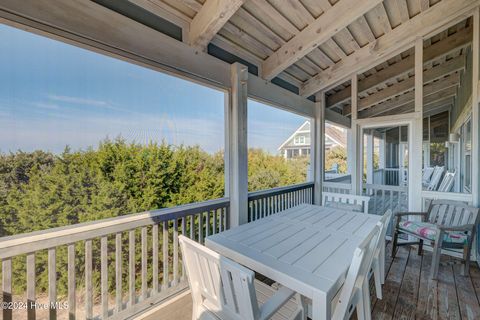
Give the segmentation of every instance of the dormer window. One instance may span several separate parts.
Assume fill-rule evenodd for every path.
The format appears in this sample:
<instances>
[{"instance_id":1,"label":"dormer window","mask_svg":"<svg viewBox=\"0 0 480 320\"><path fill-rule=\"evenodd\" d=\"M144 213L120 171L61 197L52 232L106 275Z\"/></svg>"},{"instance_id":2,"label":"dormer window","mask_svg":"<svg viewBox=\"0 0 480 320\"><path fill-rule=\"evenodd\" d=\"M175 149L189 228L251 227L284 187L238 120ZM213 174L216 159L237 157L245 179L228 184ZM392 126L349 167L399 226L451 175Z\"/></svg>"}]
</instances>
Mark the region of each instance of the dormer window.
<instances>
[{"instance_id":1,"label":"dormer window","mask_svg":"<svg viewBox=\"0 0 480 320\"><path fill-rule=\"evenodd\" d=\"M305 136L296 136L294 140L294 144L297 145L305 144Z\"/></svg>"}]
</instances>

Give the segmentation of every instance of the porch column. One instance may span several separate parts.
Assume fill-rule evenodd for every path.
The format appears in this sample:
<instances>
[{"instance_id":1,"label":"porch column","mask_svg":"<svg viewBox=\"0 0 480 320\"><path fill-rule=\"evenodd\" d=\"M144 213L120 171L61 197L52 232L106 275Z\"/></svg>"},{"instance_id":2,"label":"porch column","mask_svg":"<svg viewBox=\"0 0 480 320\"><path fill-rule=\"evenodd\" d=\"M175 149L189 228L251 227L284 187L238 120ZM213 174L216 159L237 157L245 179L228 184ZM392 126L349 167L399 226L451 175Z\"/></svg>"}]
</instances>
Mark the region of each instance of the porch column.
<instances>
[{"instance_id":1,"label":"porch column","mask_svg":"<svg viewBox=\"0 0 480 320\"><path fill-rule=\"evenodd\" d=\"M480 163L480 128L479 123L480 119L479 110L479 102L480 97L479 88L480 49L480 8L478 7L474 9L473 20L473 31L472 54L473 61L472 66L473 70L472 106L472 162L472 186L473 206L480 206L480 171L479 167Z\"/></svg>"},{"instance_id":2,"label":"porch column","mask_svg":"<svg viewBox=\"0 0 480 320\"><path fill-rule=\"evenodd\" d=\"M366 180L367 184L373 184L374 182L374 138L372 130L371 130L367 133L366 138L366 166L367 164Z\"/></svg>"},{"instance_id":3,"label":"porch column","mask_svg":"<svg viewBox=\"0 0 480 320\"><path fill-rule=\"evenodd\" d=\"M347 172L351 175L353 175L355 171L355 166L354 157L353 153L355 152L355 146L356 142L354 139L353 132L352 128L350 128L346 130L347 142Z\"/></svg>"},{"instance_id":4,"label":"porch column","mask_svg":"<svg viewBox=\"0 0 480 320\"><path fill-rule=\"evenodd\" d=\"M418 37L415 42L415 106L414 119L412 122L412 127L409 135L412 140L412 149L409 153L409 167L410 165L408 184L409 201L408 202L410 211L418 211L422 210L422 200L421 196L422 190L422 142L423 134L422 130L423 118L423 37Z\"/></svg>"},{"instance_id":5,"label":"porch column","mask_svg":"<svg viewBox=\"0 0 480 320\"><path fill-rule=\"evenodd\" d=\"M325 97L323 92L321 92L316 95L315 112L315 118L312 119L311 124L311 139L312 143L311 156L311 162L313 166L314 194L314 204L321 205L323 187L324 167L324 138L325 140L324 131L325 121L324 117L325 105Z\"/></svg>"},{"instance_id":6,"label":"porch column","mask_svg":"<svg viewBox=\"0 0 480 320\"><path fill-rule=\"evenodd\" d=\"M353 73L351 81L351 134L353 145L351 151L352 151L348 156L352 158L353 170L351 176L352 190L352 194L361 194L362 188L363 166L361 162L362 158L363 142L361 133L357 122L358 116L357 112L358 100L358 75Z\"/></svg>"},{"instance_id":7,"label":"porch column","mask_svg":"<svg viewBox=\"0 0 480 320\"><path fill-rule=\"evenodd\" d=\"M381 135L379 142L379 168L381 169L385 169L386 165L386 153L385 155L386 149L386 134L384 131Z\"/></svg>"},{"instance_id":8,"label":"porch column","mask_svg":"<svg viewBox=\"0 0 480 320\"><path fill-rule=\"evenodd\" d=\"M229 175L228 184L228 195L230 199L230 227L237 226L248 222L248 214L247 210L248 204L248 169L247 165L248 161L247 130L247 88L248 72L247 67L237 63L231 64L231 82L230 101L226 116L228 123L226 130L228 133L228 142L229 146L228 163Z\"/></svg>"}]
</instances>

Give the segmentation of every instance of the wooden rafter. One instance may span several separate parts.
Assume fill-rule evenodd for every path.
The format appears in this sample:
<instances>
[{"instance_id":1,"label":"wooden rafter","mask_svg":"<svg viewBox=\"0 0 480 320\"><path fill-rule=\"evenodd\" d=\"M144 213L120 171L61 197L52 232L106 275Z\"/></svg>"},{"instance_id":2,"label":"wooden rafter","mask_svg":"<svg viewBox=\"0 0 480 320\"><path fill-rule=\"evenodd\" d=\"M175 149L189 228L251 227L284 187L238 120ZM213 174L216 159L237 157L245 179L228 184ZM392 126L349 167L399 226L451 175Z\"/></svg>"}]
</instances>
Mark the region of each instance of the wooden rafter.
<instances>
[{"instance_id":1,"label":"wooden rafter","mask_svg":"<svg viewBox=\"0 0 480 320\"><path fill-rule=\"evenodd\" d=\"M243 4L244 0L207 0L201 9L195 16L190 25L189 38L189 44L192 46L197 47L203 50L205 49L210 41L240 7Z\"/></svg>"},{"instance_id":2,"label":"wooden rafter","mask_svg":"<svg viewBox=\"0 0 480 320\"><path fill-rule=\"evenodd\" d=\"M359 94L361 94L372 88L380 85L413 71L414 57L411 55L400 61L362 80L358 82ZM424 65L433 61L471 43L472 35L472 28L466 28L424 49ZM339 104L350 100L350 88L348 87L328 97L327 102L327 107L332 108Z\"/></svg>"},{"instance_id":3,"label":"wooden rafter","mask_svg":"<svg viewBox=\"0 0 480 320\"><path fill-rule=\"evenodd\" d=\"M443 0L433 6L392 30L379 38L373 43L364 47L342 60L332 67L320 73L305 83L300 90L302 96L309 96L319 91L324 90L342 81L350 74L359 72L370 68L400 52L412 44L417 37L429 34L448 22L462 14L467 13L480 3L478 0Z\"/></svg>"},{"instance_id":4,"label":"wooden rafter","mask_svg":"<svg viewBox=\"0 0 480 320\"><path fill-rule=\"evenodd\" d=\"M355 0L341 0L335 5L310 24L303 30L266 59L263 64L263 78L267 79L271 79L322 44L331 39L331 37L377 5L382 0L365 0L360 3Z\"/></svg>"},{"instance_id":5,"label":"wooden rafter","mask_svg":"<svg viewBox=\"0 0 480 320\"><path fill-rule=\"evenodd\" d=\"M414 89L415 83L414 76L407 79L368 96L365 98L358 101L358 110L361 111L391 98ZM457 57L437 66L423 72L423 77L424 85L450 74L465 69L465 56L459 56ZM346 106L344 109L344 114L349 115L350 113L350 106Z\"/></svg>"},{"instance_id":6,"label":"wooden rafter","mask_svg":"<svg viewBox=\"0 0 480 320\"><path fill-rule=\"evenodd\" d=\"M460 80L459 74L457 73L443 79L424 86L423 89L424 104L434 101L448 97L456 94L456 88L459 84ZM359 116L362 118L366 118L379 115L394 109L407 105L414 105L415 95L415 91L410 91L410 92L400 95L390 100L378 104L368 109L359 112Z\"/></svg>"}]
</instances>

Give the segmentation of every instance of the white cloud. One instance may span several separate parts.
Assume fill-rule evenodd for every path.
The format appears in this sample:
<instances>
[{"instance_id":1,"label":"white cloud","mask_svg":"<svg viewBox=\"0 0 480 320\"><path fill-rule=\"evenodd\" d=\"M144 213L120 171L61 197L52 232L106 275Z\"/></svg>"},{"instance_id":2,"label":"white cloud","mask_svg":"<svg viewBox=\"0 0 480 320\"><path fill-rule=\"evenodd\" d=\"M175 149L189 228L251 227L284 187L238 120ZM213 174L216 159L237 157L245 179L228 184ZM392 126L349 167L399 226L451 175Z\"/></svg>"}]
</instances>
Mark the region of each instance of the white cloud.
<instances>
[{"instance_id":1,"label":"white cloud","mask_svg":"<svg viewBox=\"0 0 480 320\"><path fill-rule=\"evenodd\" d=\"M55 101L71 103L85 105L100 107L108 107L109 103L105 101L99 100L80 98L82 97L76 97L60 95L49 95L48 98Z\"/></svg>"}]
</instances>

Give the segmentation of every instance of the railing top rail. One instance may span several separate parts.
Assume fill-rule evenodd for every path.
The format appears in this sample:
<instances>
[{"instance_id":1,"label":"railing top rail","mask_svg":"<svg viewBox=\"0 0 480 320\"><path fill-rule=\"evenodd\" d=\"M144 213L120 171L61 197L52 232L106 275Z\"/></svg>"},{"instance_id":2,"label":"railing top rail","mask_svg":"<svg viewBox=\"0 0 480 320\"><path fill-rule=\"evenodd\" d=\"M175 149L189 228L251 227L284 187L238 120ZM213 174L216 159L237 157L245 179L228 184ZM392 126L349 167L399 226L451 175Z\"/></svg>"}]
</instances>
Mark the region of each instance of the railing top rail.
<instances>
[{"instance_id":1,"label":"railing top rail","mask_svg":"<svg viewBox=\"0 0 480 320\"><path fill-rule=\"evenodd\" d=\"M304 183L293 185L263 190L251 192L249 192L248 196L248 200L250 201L260 199L266 197L273 196L290 192L306 189L313 187L314 183L312 182L307 182L305 183Z\"/></svg>"},{"instance_id":2,"label":"railing top rail","mask_svg":"<svg viewBox=\"0 0 480 320\"><path fill-rule=\"evenodd\" d=\"M473 199L473 195L472 194L453 192L447 192L431 191L423 190L421 194L422 194L422 198L429 199L440 199L451 200L462 201L470 203L472 203Z\"/></svg>"},{"instance_id":3,"label":"railing top rail","mask_svg":"<svg viewBox=\"0 0 480 320\"><path fill-rule=\"evenodd\" d=\"M337 182L325 181L322 183L324 187L337 188L342 189L346 189L351 190L352 188L351 184L349 183L343 183Z\"/></svg>"},{"instance_id":4,"label":"railing top rail","mask_svg":"<svg viewBox=\"0 0 480 320\"><path fill-rule=\"evenodd\" d=\"M364 187L364 189L368 189L381 190L390 191L407 192L408 190L409 189L405 186L394 186L390 185L372 184L365 184Z\"/></svg>"},{"instance_id":5,"label":"railing top rail","mask_svg":"<svg viewBox=\"0 0 480 320\"><path fill-rule=\"evenodd\" d=\"M23 234L0 238L0 259L63 245L134 229L143 226L147 226L198 213L223 208L229 206L229 198L218 199L178 206L174 207L148 211L94 221L82 223Z\"/></svg>"}]
</instances>

